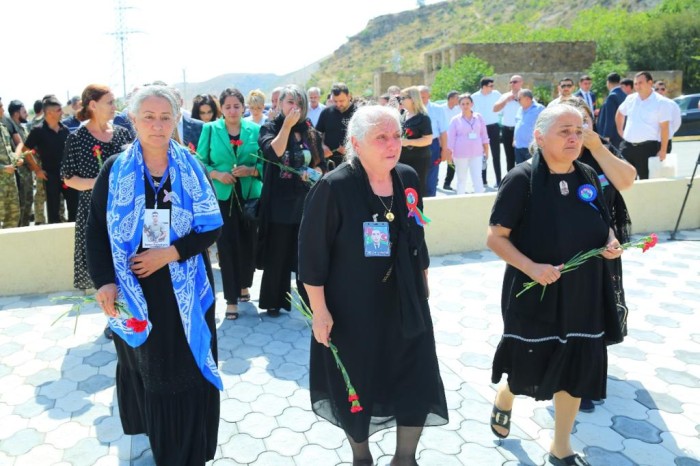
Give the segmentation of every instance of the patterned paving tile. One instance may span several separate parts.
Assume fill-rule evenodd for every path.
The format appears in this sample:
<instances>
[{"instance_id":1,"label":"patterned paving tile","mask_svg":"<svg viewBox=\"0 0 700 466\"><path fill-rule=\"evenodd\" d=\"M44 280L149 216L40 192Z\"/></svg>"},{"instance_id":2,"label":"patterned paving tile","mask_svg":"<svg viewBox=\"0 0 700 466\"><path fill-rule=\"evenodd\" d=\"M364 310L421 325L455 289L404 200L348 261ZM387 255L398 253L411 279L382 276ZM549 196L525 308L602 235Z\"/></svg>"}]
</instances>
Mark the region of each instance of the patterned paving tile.
<instances>
[{"instance_id":1,"label":"patterned paving tile","mask_svg":"<svg viewBox=\"0 0 700 466\"><path fill-rule=\"evenodd\" d=\"M610 347L608 399L591 414L578 414L572 444L576 450L584 451L593 465L697 465L700 420L700 332L691 333L697 322L700 281L689 274L700 272L700 247L693 243L663 242L657 254L625 258L625 281L630 314L630 335L624 343ZM0 464L29 464L36 457L57 465L154 465L146 436L125 436L121 431L113 384L116 359L113 344L102 337L103 317L91 311L82 316L75 336L71 318L51 327L45 316L57 315L62 307L40 296L0 299L0 330L0 355L0 445L18 434L23 441L12 443L17 449L41 436L45 439L20 456L12 455L0 446ZM499 444L487 426L495 389L490 383L490 365L502 328L499 303L503 264L491 252L483 251L434 258L431 270L432 306L438 353L452 418L447 426L426 429L418 449L420 464L518 465L543 464L553 430L551 404L518 397L510 438ZM221 370L226 389L222 394L219 446L213 465L222 466L278 464L315 465L350 465L350 448L342 431L311 413L308 389L308 363L310 332L300 316L286 313L278 320L270 320L255 307L260 274L251 290L254 302L241 307L242 317L234 323L223 320L223 300L217 314ZM395 447L395 429L373 435L369 444L378 465L388 466Z\"/></svg>"}]
</instances>

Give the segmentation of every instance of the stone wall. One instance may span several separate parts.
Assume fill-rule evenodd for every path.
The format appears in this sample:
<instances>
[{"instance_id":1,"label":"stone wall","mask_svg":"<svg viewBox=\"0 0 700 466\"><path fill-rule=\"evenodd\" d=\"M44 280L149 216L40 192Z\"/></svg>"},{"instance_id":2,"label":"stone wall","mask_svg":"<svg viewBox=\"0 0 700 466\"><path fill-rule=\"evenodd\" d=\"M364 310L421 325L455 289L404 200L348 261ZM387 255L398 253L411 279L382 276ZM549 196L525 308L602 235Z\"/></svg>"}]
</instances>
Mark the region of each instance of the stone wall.
<instances>
[{"instance_id":1,"label":"stone wall","mask_svg":"<svg viewBox=\"0 0 700 466\"><path fill-rule=\"evenodd\" d=\"M419 71L408 73L386 72L380 70L374 73L373 92L374 96L378 97L387 92L388 86L396 85L403 89L403 88L415 85L421 85L425 83L424 71Z\"/></svg>"},{"instance_id":2,"label":"stone wall","mask_svg":"<svg viewBox=\"0 0 700 466\"><path fill-rule=\"evenodd\" d=\"M490 63L494 68L495 73L508 73L517 70L521 73L535 72L540 73L556 72L562 70L585 70L596 60L596 42L578 42L552 42L456 44L424 53L424 70L426 82L432 83L436 74L441 68L451 66L463 56L471 54Z\"/></svg>"}]
</instances>

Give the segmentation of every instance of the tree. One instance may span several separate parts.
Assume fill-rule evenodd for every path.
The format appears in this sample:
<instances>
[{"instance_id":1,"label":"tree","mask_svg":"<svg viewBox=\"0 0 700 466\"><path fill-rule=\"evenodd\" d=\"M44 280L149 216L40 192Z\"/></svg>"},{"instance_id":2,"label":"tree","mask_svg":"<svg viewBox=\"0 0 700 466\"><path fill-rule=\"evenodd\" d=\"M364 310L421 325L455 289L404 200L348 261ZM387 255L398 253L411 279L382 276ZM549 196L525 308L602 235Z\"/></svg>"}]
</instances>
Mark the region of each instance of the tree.
<instances>
[{"instance_id":1,"label":"tree","mask_svg":"<svg viewBox=\"0 0 700 466\"><path fill-rule=\"evenodd\" d=\"M683 91L687 93L700 91L700 21L697 16L686 12L660 15L650 19L649 27L642 30L635 31L627 37L626 44L628 65L633 70L681 70L683 74Z\"/></svg>"},{"instance_id":2,"label":"tree","mask_svg":"<svg viewBox=\"0 0 700 466\"><path fill-rule=\"evenodd\" d=\"M493 67L487 62L472 55L462 57L458 60L450 67L444 68L437 72L432 88L431 94L437 99L444 98L449 91L456 90L459 92L476 92L479 88L480 81L483 77L493 75L494 71Z\"/></svg>"},{"instance_id":3,"label":"tree","mask_svg":"<svg viewBox=\"0 0 700 466\"><path fill-rule=\"evenodd\" d=\"M627 72L628 68L626 63L617 63L611 60L597 60L585 71L592 79L592 90L597 96L598 100L603 100L607 96L609 92L606 85L607 81L607 75L613 72L617 72L620 76L624 76Z\"/></svg>"}]
</instances>

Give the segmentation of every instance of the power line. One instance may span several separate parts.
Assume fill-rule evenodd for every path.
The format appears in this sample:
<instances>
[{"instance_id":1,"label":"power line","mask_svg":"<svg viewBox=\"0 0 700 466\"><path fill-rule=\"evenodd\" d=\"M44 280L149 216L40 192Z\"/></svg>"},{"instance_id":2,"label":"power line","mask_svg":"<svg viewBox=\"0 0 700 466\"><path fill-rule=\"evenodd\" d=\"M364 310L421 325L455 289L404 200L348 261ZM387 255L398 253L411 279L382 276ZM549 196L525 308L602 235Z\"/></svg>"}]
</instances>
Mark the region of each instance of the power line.
<instances>
[{"instance_id":1,"label":"power line","mask_svg":"<svg viewBox=\"0 0 700 466\"><path fill-rule=\"evenodd\" d=\"M125 48L128 37L130 35L142 32L143 31L132 30L127 27L125 16L125 11L129 9L133 9L133 7L124 5L124 0L115 0L116 5L115 9L117 18L117 31L107 34L114 36L118 44L120 50L122 74L123 97L126 101L127 92L126 75L126 64L127 58L125 52Z\"/></svg>"}]
</instances>

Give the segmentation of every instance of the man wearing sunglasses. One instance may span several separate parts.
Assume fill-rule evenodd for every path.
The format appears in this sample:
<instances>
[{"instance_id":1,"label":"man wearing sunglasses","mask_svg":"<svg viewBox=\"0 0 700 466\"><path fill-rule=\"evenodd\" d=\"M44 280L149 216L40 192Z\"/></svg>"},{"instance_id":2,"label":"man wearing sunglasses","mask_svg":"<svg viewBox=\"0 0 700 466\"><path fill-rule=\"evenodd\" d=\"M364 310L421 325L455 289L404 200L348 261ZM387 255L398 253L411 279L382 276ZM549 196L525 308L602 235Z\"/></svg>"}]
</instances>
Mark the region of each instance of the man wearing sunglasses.
<instances>
[{"instance_id":1,"label":"man wearing sunglasses","mask_svg":"<svg viewBox=\"0 0 700 466\"><path fill-rule=\"evenodd\" d=\"M331 88L331 98L334 104L332 107L327 107L321 112L316 129L323 134L323 142L324 156L332 162L329 166L329 170L342 163L345 155L345 150L344 145L348 124L357 107L352 100L352 97L347 86L343 83L334 83Z\"/></svg>"},{"instance_id":2,"label":"man wearing sunglasses","mask_svg":"<svg viewBox=\"0 0 700 466\"><path fill-rule=\"evenodd\" d=\"M680 108L678 104L667 96L667 87L665 82L661 80L657 80L654 84L654 91L658 94L662 101L670 109L669 133L669 137L667 149L667 153L672 153L672 138L676 131L680 128L682 117Z\"/></svg>"},{"instance_id":3,"label":"man wearing sunglasses","mask_svg":"<svg viewBox=\"0 0 700 466\"><path fill-rule=\"evenodd\" d=\"M565 100L569 100L572 96L574 84L572 78L566 77L561 79L559 83L559 96L555 99L551 101L548 105L549 106L555 105Z\"/></svg>"}]
</instances>

